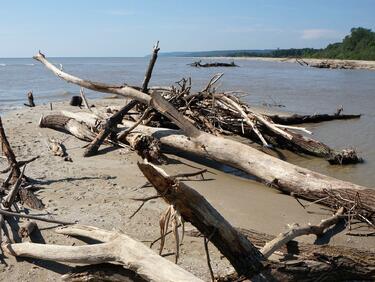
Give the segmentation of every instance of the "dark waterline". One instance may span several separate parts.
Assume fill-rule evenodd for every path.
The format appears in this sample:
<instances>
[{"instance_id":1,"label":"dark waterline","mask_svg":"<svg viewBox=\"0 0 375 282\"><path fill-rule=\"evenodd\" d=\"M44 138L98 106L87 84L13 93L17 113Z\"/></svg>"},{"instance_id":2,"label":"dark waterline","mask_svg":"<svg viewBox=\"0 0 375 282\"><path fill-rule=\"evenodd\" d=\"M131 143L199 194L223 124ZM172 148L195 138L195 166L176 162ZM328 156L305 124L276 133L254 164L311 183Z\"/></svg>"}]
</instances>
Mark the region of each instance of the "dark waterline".
<instances>
[{"instance_id":1,"label":"dark waterline","mask_svg":"<svg viewBox=\"0 0 375 282\"><path fill-rule=\"evenodd\" d=\"M224 72L220 87L224 90L240 90L250 93L246 98L248 102L258 106L264 103L276 103L285 105L283 110L300 113L318 113L334 112L339 105L343 105L345 113L363 113L362 119L356 120L327 122L308 126L314 132L313 136L338 149L352 146L361 152L366 161L365 164L341 167L329 166L325 161L315 158L306 158L286 153L289 161L333 176L367 186L374 187L375 173L375 72L362 70L331 70L302 67L296 64L273 62L242 60L237 60L238 68L211 68L199 69L188 66L195 58L174 58L160 57L157 62L150 85L170 85L184 77L191 77L194 89L201 89L215 73ZM36 104L46 103L50 101L57 101L68 100L71 95L79 93L79 87L60 80L33 59L0 59L0 113L12 109L21 107L26 100L26 92L33 90ZM118 84L141 85L148 62L148 58L52 58L51 61L57 64L61 63L65 71L86 79ZM95 98L104 97L101 93L86 91L88 98Z\"/></svg>"}]
</instances>

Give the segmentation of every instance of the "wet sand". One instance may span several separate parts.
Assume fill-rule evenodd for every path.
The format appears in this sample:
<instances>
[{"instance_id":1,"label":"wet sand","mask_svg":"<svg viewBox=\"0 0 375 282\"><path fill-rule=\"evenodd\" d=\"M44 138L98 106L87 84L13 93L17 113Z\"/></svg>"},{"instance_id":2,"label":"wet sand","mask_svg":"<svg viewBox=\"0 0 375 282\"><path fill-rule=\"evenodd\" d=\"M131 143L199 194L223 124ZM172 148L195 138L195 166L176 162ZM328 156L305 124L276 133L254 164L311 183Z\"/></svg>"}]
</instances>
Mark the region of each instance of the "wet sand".
<instances>
[{"instance_id":1,"label":"wet sand","mask_svg":"<svg viewBox=\"0 0 375 282\"><path fill-rule=\"evenodd\" d=\"M96 157L82 158L85 143L70 136L64 143L73 162L66 162L48 152L45 140L49 137L65 140L67 135L48 129L42 129L37 127L41 114L50 114L49 104L33 108L27 108L14 112L7 113L2 119L9 140L19 160L38 155L42 157L26 167L26 175L36 180L37 186L42 189L37 193L46 205L45 213L62 220L71 221L79 220L80 224L92 225L108 229L117 229L146 244L159 236L158 220L160 215L167 207L163 201L158 199L147 203L144 207L132 220L128 218L140 204L130 199L134 197L147 197L155 194L153 187L133 191L146 181L136 164L139 159L137 155L124 149L115 149L105 146ZM326 210L316 205L305 211L292 197L284 195L273 189L247 178L226 173L221 170L222 166L214 162L198 159L191 156L187 159L173 154L168 154L171 163L162 167L170 174L195 171L204 168L209 170L204 181L191 181L185 182L204 195L209 202L234 226L252 229L275 235L286 229L289 223L316 224L330 215ZM59 281L61 274L66 273L71 266L67 264L53 263L35 260L21 260L17 262L14 258L4 258L8 265L0 264L0 281ZM202 238L185 237L181 250L179 265L209 282L209 273L207 269ZM350 246L358 248L375 250L375 238L351 237L346 235L339 226L328 233L335 236L325 236L316 242ZM52 244L81 245L82 241L55 234L50 228L51 224L38 223L42 233L34 238L34 242L43 242ZM215 274L224 273L231 268L228 262L210 245L212 264ZM118 105L124 104L123 100L94 100L95 106ZM67 110L76 111L80 109L69 107L67 103L53 103L54 111ZM165 253L173 252L174 246L172 238L168 238ZM299 240L312 243L316 241L315 236L303 236ZM0 169L7 163L0 161ZM173 255L166 257L173 261ZM41 213L37 211L30 213Z\"/></svg>"}]
</instances>

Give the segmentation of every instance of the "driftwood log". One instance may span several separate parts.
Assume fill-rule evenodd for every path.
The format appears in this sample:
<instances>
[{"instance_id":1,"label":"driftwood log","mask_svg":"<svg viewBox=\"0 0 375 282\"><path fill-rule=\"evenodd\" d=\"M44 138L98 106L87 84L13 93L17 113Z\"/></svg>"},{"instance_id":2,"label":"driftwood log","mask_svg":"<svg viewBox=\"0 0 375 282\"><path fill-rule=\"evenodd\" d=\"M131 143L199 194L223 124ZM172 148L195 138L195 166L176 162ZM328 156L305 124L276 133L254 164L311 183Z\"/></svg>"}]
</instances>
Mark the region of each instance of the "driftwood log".
<instances>
[{"instance_id":1,"label":"driftwood log","mask_svg":"<svg viewBox=\"0 0 375 282\"><path fill-rule=\"evenodd\" d=\"M285 193L311 201L321 200L318 203L335 208L343 207L347 210L353 209L360 212L363 216L370 216L372 221L374 221L375 203L375 190L331 177L291 164L266 154L247 145L230 139L211 135L203 132L198 137L186 137L181 131L168 129L155 128L139 125L137 131L147 135L151 135L160 140L161 143L172 148L204 157L229 165L248 173L256 177L263 182ZM124 125L128 127L133 126L132 122L123 121Z\"/></svg>"},{"instance_id":2,"label":"driftwood log","mask_svg":"<svg viewBox=\"0 0 375 282\"><path fill-rule=\"evenodd\" d=\"M73 118L67 116L54 114L56 115L52 115L44 116L40 119L39 126L42 128L49 128L57 130L62 132L71 134L81 140L88 141L96 140L97 136L91 131L89 126L82 122L80 122ZM126 134L123 142L130 146L134 150L143 158L145 158L152 162L159 163L165 163L165 157L161 154L160 147L160 141L153 137L149 135L145 135L137 132Z\"/></svg>"},{"instance_id":3,"label":"driftwood log","mask_svg":"<svg viewBox=\"0 0 375 282\"><path fill-rule=\"evenodd\" d=\"M184 220L193 224L205 237L209 238L211 243L228 259L235 269L238 275L247 277L256 281L315 281L323 278L328 281L336 280L359 279L371 279L375 277L375 273L374 269L366 267L362 268L356 268L356 262L350 260L346 261L340 257L332 258L326 258L326 261L301 259L292 263L284 262L286 263L267 261L264 257L250 241L243 235L234 228L205 200L205 198L193 189L175 179L170 177L161 169L149 163L139 163L138 165L145 176L167 203L175 208L180 214Z\"/></svg>"},{"instance_id":4,"label":"driftwood log","mask_svg":"<svg viewBox=\"0 0 375 282\"><path fill-rule=\"evenodd\" d=\"M28 92L27 96L28 100L28 104L23 104L26 106L31 107L35 107L34 99L33 94L33 92L31 91L29 92Z\"/></svg>"},{"instance_id":5,"label":"driftwood log","mask_svg":"<svg viewBox=\"0 0 375 282\"><path fill-rule=\"evenodd\" d=\"M108 231L94 227L78 225L71 225L73 226L58 228L56 231L61 234L84 237L89 238L103 242L98 244L79 246L72 246L50 245L31 243L14 243L16 244L2 243L2 249L9 255L20 257L28 257L54 261L87 264L115 263L123 265L126 268L135 272L147 281L164 282L187 281L185 282L202 281L190 273L173 263L158 255L143 244L122 233L114 231Z\"/></svg>"},{"instance_id":6,"label":"driftwood log","mask_svg":"<svg viewBox=\"0 0 375 282\"><path fill-rule=\"evenodd\" d=\"M336 209L340 207L344 207L346 211L351 210L354 216L356 212L365 218L369 217L369 221L375 221L374 216L375 208L374 204L375 198L375 190L348 182L340 180L311 171L286 162L266 154L247 145L234 140L213 135L198 131L198 136L194 135L190 137L185 136L183 132L176 130L158 128L154 128L146 126L138 125L136 134L141 134L155 138L160 140L161 144L166 145L172 148L204 157L229 165L252 175L263 182L285 193L308 200L313 201L319 200L319 203ZM63 112L70 117L60 116L61 119L68 118L72 119L76 117L75 124L83 125L82 120L90 124L88 125L97 123L95 115L87 113L73 113ZM122 121L126 128L133 127L134 123L127 121ZM55 124L49 124L48 127L52 128L56 128ZM53 121L59 115L55 115L53 119L48 119ZM126 143L128 140L120 140L118 141ZM127 139L132 135L127 135Z\"/></svg>"},{"instance_id":7,"label":"driftwood log","mask_svg":"<svg viewBox=\"0 0 375 282\"><path fill-rule=\"evenodd\" d=\"M274 122L279 124L288 125L294 125L308 123L317 123L326 121L339 120L356 119L361 117L361 115L359 114L344 114L338 113L340 114L334 113L336 114L324 114L302 115L295 114L291 115L266 115Z\"/></svg>"},{"instance_id":8,"label":"driftwood log","mask_svg":"<svg viewBox=\"0 0 375 282\"><path fill-rule=\"evenodd\" d=\"M200 67L204 68L213 67L237 67L239 66L235 64L233 60L231 63L218 62L208 63L202 63L201 59L200 61L194 62L188 65L195 67Z\"/></svg>"}]
</instances>

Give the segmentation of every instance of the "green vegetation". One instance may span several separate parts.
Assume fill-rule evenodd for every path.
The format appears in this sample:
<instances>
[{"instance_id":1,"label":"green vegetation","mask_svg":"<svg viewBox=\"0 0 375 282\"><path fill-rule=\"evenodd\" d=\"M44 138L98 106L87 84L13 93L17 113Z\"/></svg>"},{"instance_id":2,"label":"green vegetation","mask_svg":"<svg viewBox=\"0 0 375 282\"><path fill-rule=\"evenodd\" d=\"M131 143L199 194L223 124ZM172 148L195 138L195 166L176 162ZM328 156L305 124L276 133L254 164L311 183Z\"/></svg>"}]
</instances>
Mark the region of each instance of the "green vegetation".
<instances>
[{"instance_id":1,"label":"green vegetation","mask_svg":"<svg viewBox=\"0 0 375 282\"><path fill-rule=\"evenodd\" d=\"M204 57L216 57L214 56L223 57L274 57L278 58L283 57L293 57L316 58L339 59L370 60L375 60L375 33L369 29L360 27L356 28L352 28L351 33L344 38L342 42L338 43L329 44L326 48L322 49L305 48L299 49L288 49L266 50L227 50L219 51L185 52L166 53L164 56Z\"/></svg>"},{"instance_id":2,"label":"green vegetation","mask_svg":"<svg viewBox=\"0 0 375 282\"><path fill-rule=\"evenodd\" d=\"M324 49L319 51L314 54L310 54L311 57L318 58L348 59L363 60L375 60L375 32L372 32L371 29L367 29L360 27L351 29L351 34L347 36L343 39L342 43L338 43L330 44Z\"/></svg>"},{"instance_id":3,"label":"green vegetation","mask_svg":"<svg viewBox=\"0 0 375 282\"><path fill-rule=\"evenodd\" d=\"M375 32L372 32L371 29L367 29L360 27L351 29L351 34L346 36L341 43L337 43L329 44L326 48L322 49L313 49L309 48L299 49L280 49L272 51L269 55L269 57L293 57L316 58L339 59L368 60L375 60Z\"/></svg>"}]
</instances>

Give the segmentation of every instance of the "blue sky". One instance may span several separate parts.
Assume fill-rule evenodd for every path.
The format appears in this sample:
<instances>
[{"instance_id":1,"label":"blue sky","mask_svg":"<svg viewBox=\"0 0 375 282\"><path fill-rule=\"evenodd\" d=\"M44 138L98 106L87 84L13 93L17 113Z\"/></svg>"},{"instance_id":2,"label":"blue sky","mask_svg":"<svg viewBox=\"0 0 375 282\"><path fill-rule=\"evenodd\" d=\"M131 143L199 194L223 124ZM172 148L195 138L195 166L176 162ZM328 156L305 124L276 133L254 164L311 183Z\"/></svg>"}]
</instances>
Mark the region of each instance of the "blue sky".
<instances>
[{"instance_id":1,"label":"blue sky","mask_svg":"<svg viewBox=\"0 0 375 282\"><path fill-rule=\"evenodd\" d=\"M323 47L332 42L340 41L344 35L348 34L351 28L361 26L375 30L375 0L316 0L312 1L296 0L234 0L230 1L218 0L159 1L155 0L122 1L110 0L103 1L91 0L63 0L59 1L25 0L10 1L0 0L0 57L30 57L40 49L50 56L142 56L149 53L155 41L160 40L161 51L188 51L242 49L260 49L314 47Z\"/></svg>"}]
</instances>

